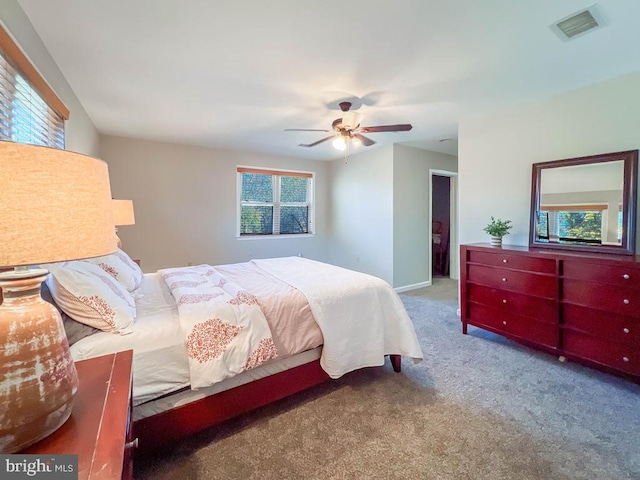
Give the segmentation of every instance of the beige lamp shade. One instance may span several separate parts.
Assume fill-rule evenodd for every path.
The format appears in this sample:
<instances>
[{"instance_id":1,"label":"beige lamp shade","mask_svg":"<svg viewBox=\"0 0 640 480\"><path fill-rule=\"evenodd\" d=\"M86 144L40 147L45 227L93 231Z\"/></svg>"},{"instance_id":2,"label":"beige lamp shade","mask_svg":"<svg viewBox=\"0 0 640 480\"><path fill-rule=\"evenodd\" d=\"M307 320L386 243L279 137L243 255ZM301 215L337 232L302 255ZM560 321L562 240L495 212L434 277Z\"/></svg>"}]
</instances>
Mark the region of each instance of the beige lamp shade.
<instances>
[{"instance_id":1,"label":"beige lamp shade","mask_svg":"<svg viewBox=\"0 0 640 480\"><path fill-rule=\"evenodd\" d=\"M18 267L106 255L116 251L113 214L107 165L102 161L86 156L58 149L0 141L0 267ZM78 388L78 377L60 316L56 308L40 297L40 286L49 272L42 269L18 268L0 273L0 287L4 296L0 308L0 453L14 453L40 440L58 429L71 415L74 397Z\"/></svg>"},{"instance_id":2,"label":"beige lamp shade","mask_svg":"<svg viewBox=\"0 0 640 480\"><path fill-rule=\"evenodd\" d=\"M29 265L94 257L116 252L116 241L113 234L114 225L107 163L91 157L58 149L0 141L0 236L0 267Z\"/></svg>"},{"instance_id":3,"label":"beige lamp shade","mask_svg":"<svg viewBox=\"0 0 640 480\"><path fill-rule=\"evenodd\" d=\"M135 220L133 204L132 200L123 200L113 199L112 202L113 208L114 222L115 226L135 225Z\"/></svg>"}]
</instances>

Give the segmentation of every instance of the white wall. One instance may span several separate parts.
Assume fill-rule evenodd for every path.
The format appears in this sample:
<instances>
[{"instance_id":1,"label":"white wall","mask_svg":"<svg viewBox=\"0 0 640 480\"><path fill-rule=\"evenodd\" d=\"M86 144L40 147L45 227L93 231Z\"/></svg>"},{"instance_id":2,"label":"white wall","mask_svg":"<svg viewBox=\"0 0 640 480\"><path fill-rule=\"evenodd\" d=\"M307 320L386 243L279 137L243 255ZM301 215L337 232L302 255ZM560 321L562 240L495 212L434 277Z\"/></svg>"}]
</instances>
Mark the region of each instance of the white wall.
<instances>
[{"instance_id":1,"label":"white wall","mask_svg":"<svg viewBox=\"0 0 640 480\"><path fill-rule=\"evenodd\" d=\"M504 240L505 244L528 245L532 163L604 153L638 149L640 145L640 71L558 96L545 101L481 117L463 119L459 124L459 183L460 243L487 242L489 237L481 230L488 222L491 215L505 219L510 219L515 223L512 232Z\"/></svg>"},{"instance_id":2,"label":"white wall","mask_svg":"<svg viewBox=\"0 0 640 480\"><path fill-rule=\"evenodd\" d=\"M346 164L343 159L330 162L331 205L330 212L331 223L330 228L331 241L329 262L348 268L380 277L393 285L393 146L388 146L352 155Z\"/></svg>"},{"instance_id":3,"label":"white wall","mask_svg":"<svg viewBox=\"0 0 640 480\"><path fill-rule=\"evenodd\" d=\"M363 152L350 157L346 165L343 160L332 161L330 168L331 198L330 256L331 262L344 267L378 276L397 288L427 283L430 278L431 261L429 257L429 170L434 168L453 171L457 170L456 157L402 145L395 145Z\"/></svg>"},{"instance_id":4,"label":"white wall","mask_svg":"<svg viewBox=\"0 0 640 480\"><path fill-rule=\"evenodd\" d=\"M72 151L98 157L99 149L99 136L93 124L73 91L62 74L16 0L0 0L0 20L5 28L12 36L43 77L53 89L70 111L70 117L65 126L66 149Z\"/></svg>"},{"instance_id":5,"label":"white wall","mask_svg":"<svg viewBox=\"0 0 640 480\"><path fill-rule=\"evenodd\" d=\"M393 164L393 286L398 288L427 283L431 278L431 268L429 227L430 197L429 192L430 186L429 169L457 171L457 157L402 145L394 145Z\"/></svg>"},{"instance_id":6,"label":"white wall","mask_svg":"<svg viewBox=\"0 0 640 480\"><path fill-rule=\"evenodd\" d=\"M328 197L327 162L278 157L256 153L232 151L109 136L101 136L101 157L108 162L114 198L133 199L136 224L119 228L119 233L124 249L133 257L141 260L143 271L152 272L160 268L203 263L222 264L248 261L252 258L277 257L301 254L306 257L327 262L327 201ZM253 240L236 238L236 165L258 166L315 172L316 224L316 235L312 237L294 238L272 238Z\"/></svg>"}]
</instances>

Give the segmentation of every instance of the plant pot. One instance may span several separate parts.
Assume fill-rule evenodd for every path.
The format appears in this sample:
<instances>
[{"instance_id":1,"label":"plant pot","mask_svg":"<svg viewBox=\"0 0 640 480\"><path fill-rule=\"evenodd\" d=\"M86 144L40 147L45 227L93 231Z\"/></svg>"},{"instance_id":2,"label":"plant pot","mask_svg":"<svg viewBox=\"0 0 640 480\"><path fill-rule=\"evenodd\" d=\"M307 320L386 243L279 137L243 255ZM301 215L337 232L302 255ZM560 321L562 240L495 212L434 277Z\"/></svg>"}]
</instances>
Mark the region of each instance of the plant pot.
<instances>
[{"instance_id":1,"label":"plant pot","mask_svg":"<svg viewBox=\"0 0 640 480\"><path fill-rule=\"evenodd\" d=\"M502 245L502 237L496 236L491 236L490 241L490 245L493 246L501 247Z\"/></svg>"}]
</instances>

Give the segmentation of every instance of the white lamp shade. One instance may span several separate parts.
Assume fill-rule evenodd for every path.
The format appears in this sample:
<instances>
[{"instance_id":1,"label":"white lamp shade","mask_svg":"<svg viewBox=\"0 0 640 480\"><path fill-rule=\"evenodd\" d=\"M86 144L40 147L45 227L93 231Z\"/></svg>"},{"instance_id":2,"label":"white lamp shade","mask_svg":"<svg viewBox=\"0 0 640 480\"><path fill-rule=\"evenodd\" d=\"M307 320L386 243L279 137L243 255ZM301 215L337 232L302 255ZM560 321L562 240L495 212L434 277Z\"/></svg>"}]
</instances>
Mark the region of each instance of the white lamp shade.
<instances>
[{"instance_id":1,"label":"white lamp shade","mask_svg":"<svg viewBox=\"0 0 640 480\"><path fill-rule=\"evenodd\" d=\"M113 234L114 223L108 169L103 161L83 155L58 149L0 141L0 267L29 265L94 257L116 252L116 240Z\"/></svg>"},{"instance_id":2,"label":"white lamp shade","mask_svg":"<svg viewBox=\"0 0 640 480\"><path fill-rule=\"evenodd\" d=\"M114 219L114 226L120 226L133 225L135 224L135 220L133 204L132 200L121 200L116 199L112 200Z\"/></svg>"}]
</instances>

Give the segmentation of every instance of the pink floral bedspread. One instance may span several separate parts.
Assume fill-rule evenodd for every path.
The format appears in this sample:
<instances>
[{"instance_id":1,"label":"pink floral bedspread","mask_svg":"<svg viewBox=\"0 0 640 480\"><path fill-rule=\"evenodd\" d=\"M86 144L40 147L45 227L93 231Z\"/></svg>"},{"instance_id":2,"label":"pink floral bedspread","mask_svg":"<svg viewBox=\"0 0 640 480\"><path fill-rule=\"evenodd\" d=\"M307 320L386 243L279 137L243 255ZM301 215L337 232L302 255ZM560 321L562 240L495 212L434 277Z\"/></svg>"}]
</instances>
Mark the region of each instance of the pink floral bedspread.
<instances>
[{"instance_id":1,"label":"pink floral bedspread","mask_svg":"<svg viewBox=\"0 0 640 480\"><path fill-rule=\"evenodd\" d=\"M250 262L223 265L217 265L213 268L221 274L257 297L262 311L268 323L279 358L283 358L323 345L323 338L319 327L315 320L306 297L298 290Z\"/></svg>"},{"instance_id":2,"label":"pink floral bedspread","mask_svg":"<svg viewBox=\"0 0 640 480\"><path fill-rule=\"evenodd\" d=\"M267 322L256 297L231 281L209 265L163 269L158 271L171 291L178 307L181 328L187 349L189 364L191 389L206 387L249 369L254 368L266 361L277 357L277 351Z\"/></svg>"}]
</instances>

